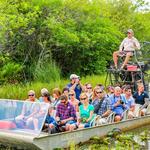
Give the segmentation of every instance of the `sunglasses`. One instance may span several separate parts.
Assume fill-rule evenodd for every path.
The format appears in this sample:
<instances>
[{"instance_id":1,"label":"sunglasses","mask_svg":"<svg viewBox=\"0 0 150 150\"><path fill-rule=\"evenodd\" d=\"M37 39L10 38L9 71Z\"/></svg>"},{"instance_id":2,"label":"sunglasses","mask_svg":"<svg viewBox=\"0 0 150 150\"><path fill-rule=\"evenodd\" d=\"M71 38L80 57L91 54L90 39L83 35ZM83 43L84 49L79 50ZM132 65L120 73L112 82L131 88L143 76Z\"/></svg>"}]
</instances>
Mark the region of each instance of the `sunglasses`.
<instances>
[{"instance_id":1,"label":"sunglasses","mask_svg":"<svg viewBox=\"0 0 150 150\"><path fill-rule=\"evenodd\" d=\"M65 103L67 101L65 99L61 99L61 103Z\"/></svg>"},{"instance_id":2,"label":"sunglasses","mask_svg":"<svg viewBox=\"0 0 150 150\"><path fill-rule=\"evenodd\" d=\"M103 92L96 92L98 94Z\"/></svg>"},{"instance_id":3,"label":"sunglasses","mask_svg":"<svg viewBox=\"0 0 150 150\"><path fill-rule=\"evenodd\" d=\"M74 96L74 94L69 94L69 96Z\"/></svg>"},{"instance_id":4,"label":"sunglasses","mask_svg":"<svg viewBox=\"0 0 150 150\"><path fill-rule=\"evenodd\" d=\"M129 91L127 92L131 92L133 91Z\"/></svg>"},{"instance_id":5,"label":"sunglasses","mask_svg":"<svg viewBox=\"0 0 150 150\"><path fill-rule=\"evenodd\" d=\"M86 100L88 98L80 98L80 100Z\"/></svg>"},{"instance_id":6,"label":"sunglasses","mask_svg":"<svg viewBox=\"0 0 150 150\"><path fill-rule=\"evenodd\" d=\"M29 94L31 95L27 95L30 96L34 96L34 94Z\"/></svg>"},{"instance_id":7,"label":"sunglasses","mask_svg":"<svg viewBox=\"0 0 150 150\"><path fill-rule=\"evenodd\" d=\"M87 89L92 89L92 87L87 87Z\"/></svg>"}]
</instances>

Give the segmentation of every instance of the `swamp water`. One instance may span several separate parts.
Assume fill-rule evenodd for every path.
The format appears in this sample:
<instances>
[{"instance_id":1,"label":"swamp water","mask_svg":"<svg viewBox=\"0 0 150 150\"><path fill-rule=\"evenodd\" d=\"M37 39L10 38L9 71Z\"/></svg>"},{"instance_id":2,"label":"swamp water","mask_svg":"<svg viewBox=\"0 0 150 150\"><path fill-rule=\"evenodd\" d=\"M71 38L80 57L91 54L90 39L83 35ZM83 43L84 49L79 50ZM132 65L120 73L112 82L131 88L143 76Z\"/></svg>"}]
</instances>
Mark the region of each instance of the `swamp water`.
<instances>
[{"instance_id":1,"label":"swamp water","mask_svg":"<svg viewBox=\"0 0 150 150\"><path fill-rule=\"evenodd\" d=\"M97 137L93 137L87 142L79 144L79 146L75 149L82 150L150 150L150 125L142 127L132 130L129 132L122 132L118 129L117 128L113 130L114 131L108 133L106 137L102 138Z\"/></svg>"}]
</instances>

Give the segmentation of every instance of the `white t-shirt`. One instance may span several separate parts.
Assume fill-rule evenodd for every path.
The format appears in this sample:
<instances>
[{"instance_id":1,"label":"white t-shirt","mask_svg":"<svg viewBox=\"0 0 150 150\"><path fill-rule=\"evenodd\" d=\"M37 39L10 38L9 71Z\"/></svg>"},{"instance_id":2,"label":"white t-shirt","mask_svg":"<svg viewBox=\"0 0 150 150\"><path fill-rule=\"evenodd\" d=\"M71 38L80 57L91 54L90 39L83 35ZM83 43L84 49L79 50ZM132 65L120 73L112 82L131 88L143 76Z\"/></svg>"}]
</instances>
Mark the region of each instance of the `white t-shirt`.
<instances>
[{"instance_id":1,"label":"white t-shirt","mask_svg":"<svg viewBox=\"0 0 150 150\"><path fill-rule=\"evenodd\" d=\"M119 51L123 51L121 50L128 51L134 51L136 49L140 49L140 44L136 38L134 37L130 38L126 37L122 42L119 48Z\"/></svg>"}]
</instances>

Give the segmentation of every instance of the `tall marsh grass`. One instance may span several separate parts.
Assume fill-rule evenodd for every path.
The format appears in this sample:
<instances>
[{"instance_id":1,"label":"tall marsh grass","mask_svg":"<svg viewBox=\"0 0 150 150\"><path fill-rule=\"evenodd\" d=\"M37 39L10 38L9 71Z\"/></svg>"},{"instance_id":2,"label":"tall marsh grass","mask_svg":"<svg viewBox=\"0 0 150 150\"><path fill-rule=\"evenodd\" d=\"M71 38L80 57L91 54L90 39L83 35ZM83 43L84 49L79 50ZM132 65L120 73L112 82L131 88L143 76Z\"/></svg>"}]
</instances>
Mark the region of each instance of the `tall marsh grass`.
<instances>
[{"instance_id":1,"label":"tall marsh grass","mask_svg":"<svg viewBox=\"0 0 150 150\"><path fill-rule=\"evenodd\" d=\"M53 88L57 87L61 89L67 85L70 81L68 76L68 79L58 79L57 81L53 80L49 80L48 82L35 82L24 84L11 85L11 84L0 86L0 98L2 99L6 98L8 99L12 99L23 100L27 98L27 92L32 89L33 90L36 92L36 96L37 98L40 97L40 90L43 88L47 88L50 92L51 93ZM87 83L91 83L93 87L97 84L100 83L104 84L105 82L105 75L102 76L98 75L93 75L91 76L82 77L81 79L81 83L83 84Z\"/></svg>"}]
</instances>

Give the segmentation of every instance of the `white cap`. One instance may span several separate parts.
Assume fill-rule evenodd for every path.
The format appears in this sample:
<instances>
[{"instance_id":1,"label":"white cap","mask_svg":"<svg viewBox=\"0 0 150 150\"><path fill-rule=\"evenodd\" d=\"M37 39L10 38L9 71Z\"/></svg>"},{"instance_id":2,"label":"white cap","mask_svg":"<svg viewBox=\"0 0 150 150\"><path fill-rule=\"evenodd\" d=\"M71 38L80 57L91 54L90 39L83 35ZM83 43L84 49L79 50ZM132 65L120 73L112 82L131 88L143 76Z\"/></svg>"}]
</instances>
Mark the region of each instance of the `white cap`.
<instances>
[{"instance_id":1,"label":"white cap","mask_svg":"<svg viewBox=\"0 0 150 150\"><path fill-rule=\"evenodd\" d=\"M128 33L134 33L132 29L128 29L127 32Z\"/></svg>"},{"instance_id":2,"label":"white cap","mask_svg":"<svg viewBox=\"0 0 150 150\"><path fill-rule=\"evenodd\" d=\"M72 80L74 78L78 78L80 77L75 74L71 74L70 76L70 80Z\"/></svg>"},{"instance_id":3,"label":"white cap","mask_svg":"<svg viewBox=\"0 0 150 150\"><path fill-rule=\"evenodd\" d=\"M42 88L41 90L41 94L42 94L46 92L47 92L49 91L45 88Z\"/></svg>"}]
</instances>

